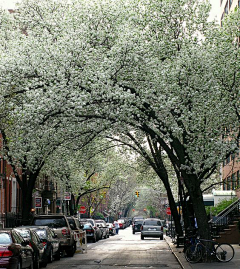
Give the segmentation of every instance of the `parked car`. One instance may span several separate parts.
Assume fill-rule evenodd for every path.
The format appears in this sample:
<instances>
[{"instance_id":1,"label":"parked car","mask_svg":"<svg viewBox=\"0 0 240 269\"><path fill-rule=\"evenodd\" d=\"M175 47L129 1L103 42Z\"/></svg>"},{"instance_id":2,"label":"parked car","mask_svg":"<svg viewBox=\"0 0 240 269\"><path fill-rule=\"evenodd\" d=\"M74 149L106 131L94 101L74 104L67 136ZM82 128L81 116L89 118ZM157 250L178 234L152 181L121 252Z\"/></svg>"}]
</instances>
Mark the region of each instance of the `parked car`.
<instances>
[{"instance_id":1,"label":"parked car","mask_svg":"<svg viewBox=\"0 0 240 269\"><path fill-rule=\"evenodd\" d=\"M115 235L116 233L116 231L114 225L111 223L106 223L107 227L108 225L109 230L109 234L111 235Z\"/></svg>"},{"instance_id":2,"label":"parked car","mask_svg":"<svg viewBox=\"0 0 240 269\"><path fill-rule=\"evenodd\" d=\"M95 220L90 218L82 218L84 219L80 219L80 224L83 223L91 223L95 231L96 235L96 239L97 241L101 239L102 239L102 232L100 228L98 227L97 226Z\"/></svg>"},{"instance_id":3,"label":"parked car","mask_svg":"<svg viewBox=\"0 0 240 269\"><path fill-rule=\"evenodd\" d=\"M23 237L16 231L12 229L1 229L0 232L0 268L19 269L29 268L33 269L33 259L34 255L32 247L29 245L29 241L23 239Z\"/></svg>"},{"instance_id":4,"label":"parked car","mask_svg":"<svg viewBox=\"0 0 240 269\"><path fill-rule=\"evenodd\" d=\"M132 225L132 233L135 234L137 232L141 232L141 227L143 223L144 220L142 219L138 219L134 221Z\"/></svg>"},{"instance_id":5,"label":"parked car","mask_svg":"<svg viewBox=\"0 0 240 269\"><path fill-rule=\"evenodd\" d=\"M53 229L54 233L56 233L60 242L60 244L61 252L65 251L68 256L72 257L74 254L76 250L76 243L74 233L71 228L66 216L62 214L54 214L50 215L38 215L34 216L32 223L32 225L39 226L48 226L48 227Z\"/></svg>"},{"instance_id":6,"label":"parked car","mask_svg":"<svg viewBox=\"0 0 240 269\"><path fill-rule=\"evenodd\" d=\"M142 216L136 216L135 217L134 216L132 220L133 222L139 219L144 219L144 217Z\"/></svg>"},{"instance_id":7,"label":"parked car","mask_svg":"<svg viewBox=\"0 0 240 269\"><path fill-rule=\"evenodd\" d=\"M118 219L117 222L119 223L120 229L125 229L127 227L125 219Z\"/></svg>"},{"instance_id":8,"label":"parked car","mask_svg":"<svg viewBox=\"0 0 240 269\"><path fill-rule=\"evenodd\" d=\"M48 260L47 259L47 255L45 254L45 250L44 245L36 232L30 229L25 227L26 226L21 226L13 229L18 232L24 239L24 240L28 240L30 242L29 245L33 248L34 252L33 265L34 263L34 269L39 269L40 265L46 268Z\"/></svg>"},{"instance_id":9,"label":"parked car","mask_svg":"<svg viewBox=\"0 0 240 269\"><path fill-rule=\"evenodd\" d=\"M106 222L104 220L98 219L100 220L96 220L94 221L98 224L102 224L102 226L100 228L102 229L102 233L104 238L109 238L109 229ZM106 231L103 231L104 230Z\"/></svg>"},{"instance_id":10,"label":"parked car","mask_svg":"<svg viewBox=\"0 0 240 269\"><path fill-rule=\"evenodd\" d=\"M89 242L91 240L92 242L96 242L97 240L96 230L94 228L91 223L84 223L83 230L86 231L87 242Z\"/></svg>"},{"instance_id":11,"label":"parked car","mask_svg":"<svg viewBox=\"0 0 240 269\"><path fill-rule=\"evenodd\" d=\"M141 237L142 241L145 237L159 237L161 241L162 239L163 241L163 226L160 220L161 219L153 218L148 218L144 220L142 225L141 228Z\"/></svg>"},{"instance_id":12,"label":"parked car","mask_svg":"<svg viewBox=\"0 0 240 269\"><path fill-rule=\"evenodd\" d=\"M71 216L67 216L68 221L72 230L77 234L77 236L78 238L81 232L82 231L80 227L80 223L78 219L75 217Z\"/></svg>"},{"instance_id":13,"label":"parked car","mask_svg":"<svg viewBox=\"0 0 240 269\"><path fill-rule=\"evenodd\" d=\"M107 233L106 226L105 228L103 223L97 223L97 227L99 227L102 233L102 238L106 239L107 237Z\"/></svg>"},{"instance_id":14,"label":"parked car","mask_svg":"<svg viewBox=\"0 0 240 269\"><path fill-rule=\"evenodd\" d=\"M40 238L40 239L43 244L45 249L44 254L46 256L46 260L50 263L53 261L53 257L56 260L60 260L60 251L61 253L60 246L60 241L57 236L52 229L47 226L24 226L36 232Z\"/></svg>"}]
</instances>

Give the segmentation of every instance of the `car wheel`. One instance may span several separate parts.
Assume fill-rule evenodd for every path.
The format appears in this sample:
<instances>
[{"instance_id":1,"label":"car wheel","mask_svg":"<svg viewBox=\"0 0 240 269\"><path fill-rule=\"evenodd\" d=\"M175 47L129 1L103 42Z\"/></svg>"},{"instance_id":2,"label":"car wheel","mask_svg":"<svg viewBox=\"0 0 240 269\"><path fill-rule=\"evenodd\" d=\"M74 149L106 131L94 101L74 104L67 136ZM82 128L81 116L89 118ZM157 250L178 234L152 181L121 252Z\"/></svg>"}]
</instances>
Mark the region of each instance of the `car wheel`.
<instances>
[{"instance_id":1,"label":"car wheel","mask_svg":"<svg viewBox=\"0 0 240 269\"><path fill-rule=\"evenodd\" d=\"M66 252L67 256L69 257L73 257L75 252L75 249L73 244L72 246L67 249Z\"/></svg>"},{"instance_id":2,"label":"car wheel","mask_svg":"<svg viewBox=\"0 0 240 269\"><path fill-rule=\"evenodd\" d=\"M34 269L34 262L32 258L30 266L27 268L31 269Z\"/></svg>"},{"instance_id":3,"label":"car wheel","mask_svg":"<svg viewBox=\"0 0 240 269\"><path fill-rule=\"evenodd\" d=\"M61 255L60 250L59 248L54 257L55 260L60 260Z\"/></svg>"},{"instance_id":4,"label":"car wheel","mask_svg":"<svg viewBox=\"0 0 240 269\"><path fill-rule=\"evenodd\" d=\"M21 262L19 260L17 267L17 269L21 269Z\"/></svg>"},{"instance_id":5,"label":"car wheel","mask_svg":"<svg viewBox=\"0 0 240 269\"><path fill-rule=\"evenodd\" d=\"M133 231L133 234L135 234L135 231Z\"/></svg>"},{"instance_id":6,"label":"car wheel","mask_svg":"<svg viewBox=\"0 0 240 269\"><path fill-rule=\"evenodd\" d=\"M144 236L142 234L141 236L141 240L144 240Z\"/></svg>"},{"instance_id":7,"label":"car wheel","mask_svg":"<svg viewBox=\"0 0 240 269\"><path fill-rule=\"evenodd\" d=\"M36 255L34 262L34 269L39 269L40 266L39 255Z\"/></svg>"},{"instance_id":8,"label":"car wheel","mask_svg":"<svg viewBox=\"0 0 240 269\"><path fill-rule=\"evenodd\" d=\"M53 251L51 247L50 252L48 258L48 262L51 263L53 262Z\"/></svg>"},{"instance_id":9,"label":"car wheel","mask_svg":"<svg viewBox=\"0 0 240 269\"><path fill-rule=\"evenodd\" d=\"M160 238L160 240L163 240L163 235L161 235Z\"/></svg>"}]
</instances>

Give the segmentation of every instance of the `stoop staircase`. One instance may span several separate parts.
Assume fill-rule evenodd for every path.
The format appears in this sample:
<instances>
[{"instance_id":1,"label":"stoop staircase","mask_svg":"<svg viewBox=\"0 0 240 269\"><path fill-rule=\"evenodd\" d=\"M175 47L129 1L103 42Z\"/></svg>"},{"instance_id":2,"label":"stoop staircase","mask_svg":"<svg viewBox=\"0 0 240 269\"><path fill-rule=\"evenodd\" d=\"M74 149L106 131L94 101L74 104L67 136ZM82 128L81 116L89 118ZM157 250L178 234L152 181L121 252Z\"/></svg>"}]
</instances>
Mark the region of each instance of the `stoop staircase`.
<instances>
[{"instance_id":1,"label":"stoop staircase","mask_svg":"<svg viewBox=\"0 0 240 269\"><path fill-rule=\"evenodd\" d=\"M222 243L239 244L240 242L240 233L239 231L240 227L238 224L240 221L240 199L238 199L225 209L221 212L215 218L210 220L209 223L212 234L212 238L218 242L218 243Z\"/></svg>"}]
</instances>

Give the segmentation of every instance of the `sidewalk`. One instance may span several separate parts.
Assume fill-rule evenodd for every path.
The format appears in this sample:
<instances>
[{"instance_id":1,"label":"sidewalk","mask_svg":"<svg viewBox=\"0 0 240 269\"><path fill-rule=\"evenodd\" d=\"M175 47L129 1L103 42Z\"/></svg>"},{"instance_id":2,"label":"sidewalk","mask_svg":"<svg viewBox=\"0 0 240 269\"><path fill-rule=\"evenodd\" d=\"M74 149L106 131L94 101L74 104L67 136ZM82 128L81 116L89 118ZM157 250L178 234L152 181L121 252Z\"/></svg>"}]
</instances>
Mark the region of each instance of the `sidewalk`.
<instances>
[{"instance_id":1,"label":"sidewalk","mask_svg":"<svg viewBox=\"0 0 240 269\"><path fill-rule=\"evenodd\" d=\"M222 262L210 262L206 263L200 262L201 263L192 264L187 262L184 256L183 249L183 247L181 247L177 248L175 244L172 243L172 239L170 237L166 236L165 235L165 240L168 244L172 252L176 258L183 269L218 269L225 268L223 269L229 268L240 269L240 246L235 244L236 245L232 245L235 251L235 255L233 259L229 262L226 263Z\"/></svg>"}]
</instances>

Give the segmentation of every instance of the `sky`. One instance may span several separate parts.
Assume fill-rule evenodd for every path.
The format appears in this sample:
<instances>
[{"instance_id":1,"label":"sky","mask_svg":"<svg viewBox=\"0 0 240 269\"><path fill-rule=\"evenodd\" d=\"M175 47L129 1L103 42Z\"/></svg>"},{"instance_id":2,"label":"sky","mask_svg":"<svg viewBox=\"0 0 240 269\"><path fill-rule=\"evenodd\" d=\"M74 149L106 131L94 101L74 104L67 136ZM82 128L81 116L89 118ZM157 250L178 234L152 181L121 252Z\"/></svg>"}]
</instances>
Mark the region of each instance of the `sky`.
<instances>
[{"instance_id":1,"label":"sky","mask_svg":"<svg viewBox=\"0 0 240 269\"><path fill-rule=\"evenodd\" d=\"M220 4L219 6L219 0L209 0L212 5L212 11L210 15L210 18L208 19L213 20L214 18L216 19L220 19L215 15L219 14L218 11L220 7L219 8ZM17 2L22 0L0 0L0 6L2 6L4 8L13 9L15 5L16 1Z\"/></svg>"}]
</instances>

